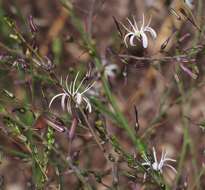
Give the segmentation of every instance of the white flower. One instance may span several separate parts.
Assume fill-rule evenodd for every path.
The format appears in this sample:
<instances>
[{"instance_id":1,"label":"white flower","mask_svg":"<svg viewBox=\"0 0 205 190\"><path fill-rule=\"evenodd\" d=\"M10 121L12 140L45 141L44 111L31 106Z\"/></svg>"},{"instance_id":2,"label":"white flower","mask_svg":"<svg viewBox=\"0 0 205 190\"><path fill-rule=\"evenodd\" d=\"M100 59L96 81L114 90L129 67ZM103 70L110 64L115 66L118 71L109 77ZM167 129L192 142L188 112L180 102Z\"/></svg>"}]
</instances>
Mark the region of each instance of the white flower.
<instances>
[{"instance_id":1,"label":"white flower","mask_svg":"<svg viewBox=\"0 0 205 190\"><path fill-rule=\"evenodd\" d=\"M117 72L119 69L117 65L115 64L108 64L110 65L106 65L104 69L104 72L106 76L115 77Z\"/></svg>"},{"instance_id":2,"label":"white flower","mask_svg":"<svg viewBox=\"0 0 205 190\"><path fill-rule=\"evenodd\" d=\"M145 154L144 157L145 162L142 163L142 166L146 166L150 167L147 169L150 170L150 169L161 173L163 172L163 167L169 167L173 172L177 173L176 169L172 166L169 164L166 163L169 162L176 162L176 160L172 159L167 157L167 155L166 151L162 151L161 157L160 161L157 160L156 151L154 147L153 148L153 154L154 160L152 161L149 160Z\"/></svg>"},{"instance_id":3,"label":"white flower","mask_svg":"<svg viewBox=\"0 0 205 190\"><path fill-rule=\"evenodd\" d=\"M146 32L149 32L154 40L155 38L156 40L157 35L154 29L149 26L151 21L151 18L149 21L147 25L145 27L145 20L144 15L143 13L143 17L142 24L140 30L139 29L136 22L135 18L133 16L133 23L127 18L128 21L131 27L131 29L128 29L123 23L122 25L128 33L124 36L124 42L126 46L127 47L128 47L127 40L127 38L129 38L129 42L131 46L135 46L134 40L135 38L140 41L142 41L142 44L144 48L147 48L148 46L148 38Z\"/></svg>"},{"instance_id":4,"label":"white flower","mask_svg":"<svg viewBox=\"0 0 205 190\"><path fill-rule=\"evenodd\" d=\"M106 58L102 58L102 60L101 58L102 64L104 68L104 72L105 76L111 77L115 77L117 73L119 70L119 69L118 65L111 63L108 62Z\"/></svg>"},{"instance_id":5,"label":"white flower","mask_svg":"<svg viewBox=\"0 0 205 190\"><path fill-rule=\"evenodd\" d=\"M74 81L71 82L70 86L68 86L68 75L66 78L65 89L63 89L63 92L56 95L52 98L49 104L49 108L50 108L53 102L56 98L61 97L61 106L64 111L66 107L69 113L71 113L71 104L72 100L74 102L76 107L79 107L81 104L85 104L86 106L86 108L90 113L92 110L91 104L89 100L86 96L85 93L93 87L94 83L90 84L88 84L86 88L81 92L80 91L81 88L86 77L83 78L78 86L76 86L77 79L79 74L79 72L78 72L74 80ZM62 81L61 79L61 83L62 85Z\"/></svg>"},{"instance_id":6,"label":"white flower","mask_svg":"<svg viewBox=\"0 0 205 190\"><path fill-rule=\"evenodd\" d=\"M186 5L187 4L190 9L193 9L194 5L193 7L193 0L185 0Z\"/></svg>"}]
</instances>

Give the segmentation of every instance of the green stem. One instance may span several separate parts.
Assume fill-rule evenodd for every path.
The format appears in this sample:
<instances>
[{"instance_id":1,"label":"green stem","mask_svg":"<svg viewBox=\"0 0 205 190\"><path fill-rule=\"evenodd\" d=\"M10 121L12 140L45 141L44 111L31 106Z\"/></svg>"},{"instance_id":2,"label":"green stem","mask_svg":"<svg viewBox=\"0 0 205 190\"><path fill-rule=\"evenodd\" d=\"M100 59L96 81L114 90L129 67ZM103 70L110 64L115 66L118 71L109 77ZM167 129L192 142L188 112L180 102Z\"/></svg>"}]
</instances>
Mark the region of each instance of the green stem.
<instances>
[{"instance_id":1,"label":"green stem","mask_svg":"<svg viewBox=\"0 0 205 190\"><path fill-rule=\"evenodd\" d=\"M121 127L126 130L126 131L128 135L131 139L132 141L140 152L142 155L145 151L145 147L140 138L136 136L135 132L130 128L128 123L127 121L120 110L117 104L116 100L112 94L108 85L107 79L102 75L101 78L104 90L107 97L115 112L116 116L121 123ZM100 70L101 64L98 58L96 57L94 57L95 63L97 68Z\"/></svg>"}]
</instances>

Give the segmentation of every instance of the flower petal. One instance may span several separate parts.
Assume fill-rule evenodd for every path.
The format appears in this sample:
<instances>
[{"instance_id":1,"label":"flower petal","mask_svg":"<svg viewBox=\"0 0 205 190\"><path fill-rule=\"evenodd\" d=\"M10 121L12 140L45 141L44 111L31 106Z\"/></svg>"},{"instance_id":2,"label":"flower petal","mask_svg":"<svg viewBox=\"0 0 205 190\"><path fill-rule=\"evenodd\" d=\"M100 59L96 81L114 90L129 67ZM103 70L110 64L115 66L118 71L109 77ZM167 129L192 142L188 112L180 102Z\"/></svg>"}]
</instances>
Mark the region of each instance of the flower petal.
<instances>
[{"instance_id":1,"label":"flower petal","mask_svg":"<svg viewBox=\"0 0 205 190\"><path fill-rule=\"evenodd\" d=\"M50 108L54 100L60 96L62 96L66 93L62 93L55 95L51 100L49 104L49 108Z\"/></svg>"},{"instance_id":2,"label":"flower petal","mask_svg":"<svg viewBox=\"0 0 205 190\"><path fill-rule=\"evenodd\" d=\"M126 34L124 38L124 42L126 46L127 47L128 47L127 40L128 37L132 35L134 35L134 33L132 32L130 32Z\"/></svg>"},{"instance_id":3,"label":"flower petal","mask_svg":"<svg viewBox=\"0 0 205 190\"><path fill-rule=\"evenodd\" d=\"M138 33L139 31L136 20L135 19L133 15L133 20L135 28L135 29Z\"/></svg>"},{"instance_id":4,"label":"flower petal","mask_svg":"<svg viewBox=\"0 0 205 190\"><path fill-rule=\"evenodd\" d=\"M134 38L137 36L133 35L132 35L130 39L130 45L132 46L136 46L136 44L134 44Z\"/></svg>"},{"instance_id":5,"label":"flower petal","mask_svg":"<svg viewBox=\"0 0 205 190\"><path fill-rule=\"evenodd\" d=\"M74 94L75 93L75 89L76 83L79 73L78 71L74 80L72 88L72 92L70 93Z\"/></svg>"},{"instance_id":6,"label":"flower petal","mask_svg":"<svg viewBox=\"0 0 205 190\"><path fill-rule=\"evenodd\" d=\"M142 24L140 30L140 32L143 32L144 31L144 27L145 23L144 13L143 12Z\"/></svg>"},{"instance_id":7,"label":"flower petal","mask_svg":"<svg viewBox=\"0 0 205 190\"><path fill-rule=\"evenodd\" d=\"M146 48L148 47L148 39L145 33L143 32L139 33L141 34L143 47Z\"/></svg>"},{"instance_id":8,"label":"flower petal","mask_svg":"<svg viewBox=\"0 0 205 190\"><path fill-rule=\"evenodd\" d=\"M84 91L79 94L83 94L90 90L95 84L95 80L91 85L91 83L87 85L87 86L84 90Z\"/></svg>"},{"instance_id":9,"label":"flower petal","mask_svg":"<svg viewBox=\"0 0 205 190\"><path fill-rule=\"evenodd\" d=\"M89 98L83 97L83 99L86 103L86 108L89 112L90 114L92 111L92 109L90 101L87 99Z\"/></svg>"},{"instance_id":10,"label":"flower petal","mask_svg":"<svg viewBox=\"0 0 205 190\"><path fill-rule=\"evenodd\" d=\"M145 27L144 31L150 32L151 36L155 39L157 38L157 34L155 30L153 28L146 26L148 27Z\"/></svg>"},{"instance_id":11,"label":"flower petal","mask_svg":"<svg viewBox=\"0 0 205 190\"><path fill-rule=\"evenodd\" d=\"M127 32L131 32L132 31L128 29L124 24L120 22L120 23Z\"/></svg>"},{"instance_id":12,"label":"flower petal","mask_svg":"<svg viewBox=\"0 0 205 190\"><path fill-rule=\"evenodd\" d=\"M63 96L62 94L61 102L61 106L64 112L65 110L65 102L67 95L68 94L64 94Z\"/></svg>"},{"instance_id":13,"label":"flower petal","mask_svg":"<svg viewBox=\"0 0 205 190\"><path fill-rule=\"evenodd\" d=\"M152 148L153 150L154 162L155 163L158 165L158 163L156 155L156 151L154 147Z\"/></svg>"},{"instance_id":14,"label":"flower petal","mask_svg":"<svg viewBox=\"0 0 205 190\"><path fill-rule=\"evenodd\" d=\"M177 170L172 166L168 164L164 164L164 166L169 167L171 169L173 169L171 170L175 173L177 173Z\"/></svg>"},{"instance_id":15,"label":"flower petal","mask_svg":"<svg viewBox=\"0 0 205 190\"><path fill-rule=\"evenodd\" d=\"M71 101L72 100L68 99L67 104L67 109L68 113L69 113L73 112L71 110Z\"/></svg>"},{"instance_id":16,"label":"flower petal","mask_svg":"<svg viewBox=\"0 0 205 190\"><path fill-rule=\"evenodd\" d=\"M137 31L135 27L129 19L128 17L127 19L132 28L134 32L137 32L138 30Z\"/></svg>"}]
</instances>

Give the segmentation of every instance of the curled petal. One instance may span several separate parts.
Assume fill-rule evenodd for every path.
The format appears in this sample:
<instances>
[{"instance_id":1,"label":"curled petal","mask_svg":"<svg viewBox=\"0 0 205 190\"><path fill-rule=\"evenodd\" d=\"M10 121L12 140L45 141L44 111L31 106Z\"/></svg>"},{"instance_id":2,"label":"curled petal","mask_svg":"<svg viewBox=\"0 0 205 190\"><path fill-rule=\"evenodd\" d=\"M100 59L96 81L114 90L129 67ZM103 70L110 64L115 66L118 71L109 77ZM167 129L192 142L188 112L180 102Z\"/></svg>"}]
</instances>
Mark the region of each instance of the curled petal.
<instances>
[{"instance_id":1,"label":"curled petal","mask_svg":"<svg viewBox=\"0 0 205 190\"><path fill-rule=\"evenodd\" d=\"M63 94L61 100L61 106L64 112L65 108L65 102L67 95L68 94Z\"/></svg>"},{"instance_id":2,"label":"curled petal","mask_svg":"<svg viewBox=\"0 0 205 190\"><path fill-rule=\"evenodd\" d=\"M131 35L135 35L134 34L133 32L130 32L126 34L124 38L124 42L126 46L127 48L128 46L127 41L127 37L128 39Z\"/></svg>"},{"instance_id":3,"label":"curled petal","mask_svg":"<svg viewBox=\"0 0 205 190\"><path fill-rule=\"evenodd\" d=\"M146 48L148 47L148 39L145 33L143 31L141 34L143 47Z\"/></svg>"},{"instance_id":4,"label":"curled petal","mask_svg":"<svg viewBox=\"0 0 205 190\"><path fill-rule=\"evenodd\" d=\"M146 27L144 31L150 32L151 36L154 38L152 39L156 39L157 37L157 35L154 29L150 27Z\"/></svg>"},{"instance_id":5,"label":"curled petal","mask_svg":"<svg viewBox=\"0 0 205 190\"><path fill-rule=\"evenodd\" d=\"M177 173L177 170L172 166L168 164L164 164L164 166L169 167L171 169L173 169L171 170L175 173Z\"/></svg>"},{"instance_id":6,"label":"curled petal","mask_svg":"<svg viewBox=\"0 0 205 190\"><path fill-rule=\"evenodd\" d=\"M175 162L178 160L167 158L165 158L164 161L168 161Z\"/></svg>"},{"instance_id":7,"label":"curled petal","mask_svg":"<svg viewBox=\"0 0 205 190\"><path fill-rule=\"evenodd\" d=\"M55 95L51 100L49 104L49 108L50 108L54 100L59 97L64 95L66 93L62 93Z\"/></svg>"},{"instance_id":8,"label":"curled petal","mask_svg":"<svg viewBox=\"0 0 205 190\"><path fill-rule=\"evenodd\" d=\"M134 38L137 36L133 35L132 35L130 39L130 44L131 46L135 46L134 42Z\"/></svg>"}]
</instances>

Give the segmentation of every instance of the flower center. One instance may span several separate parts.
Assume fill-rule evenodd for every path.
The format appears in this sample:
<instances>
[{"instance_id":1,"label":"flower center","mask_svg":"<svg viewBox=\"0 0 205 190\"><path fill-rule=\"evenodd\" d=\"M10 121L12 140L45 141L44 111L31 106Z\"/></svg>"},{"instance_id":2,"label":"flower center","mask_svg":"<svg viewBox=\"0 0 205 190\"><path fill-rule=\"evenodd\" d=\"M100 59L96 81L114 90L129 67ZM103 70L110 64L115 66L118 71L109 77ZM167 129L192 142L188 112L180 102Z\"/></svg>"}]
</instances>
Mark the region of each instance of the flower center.
<instances>
[{"instance_id":1,"label":"flower center","mask_svg":"<svg viewBox=\"0 0 205 190\"><path fill-rule=\"evenodd\" d=\"M157 172L158 168L158 164L156 162L152 164L153 170L156 170Z\"/></svg>"},{"instance_id":2,"label":"flower center","mask_svg":"<svg viewBox=\"0 0 205 190\"><path fill-rule=\"evenodd\" d=\"M138 31L134 33L136 34L135 35L139 38L141 37L141 33Z\"/></svg>"},{"instance_id":3,"label":"flower center","mask_svg":"<svg viewBox=\"0 0 205 190\"><path fill-rule=\"evenodd\" d=\"M75 97L75 100L78 106L82 103L82 95L79 93L77 93Z\"/></svg>"}]
</instances>

